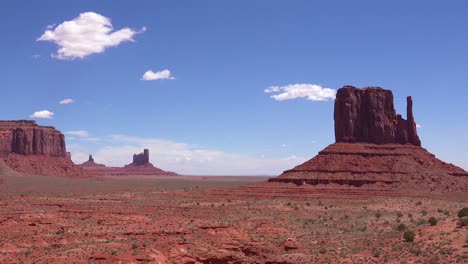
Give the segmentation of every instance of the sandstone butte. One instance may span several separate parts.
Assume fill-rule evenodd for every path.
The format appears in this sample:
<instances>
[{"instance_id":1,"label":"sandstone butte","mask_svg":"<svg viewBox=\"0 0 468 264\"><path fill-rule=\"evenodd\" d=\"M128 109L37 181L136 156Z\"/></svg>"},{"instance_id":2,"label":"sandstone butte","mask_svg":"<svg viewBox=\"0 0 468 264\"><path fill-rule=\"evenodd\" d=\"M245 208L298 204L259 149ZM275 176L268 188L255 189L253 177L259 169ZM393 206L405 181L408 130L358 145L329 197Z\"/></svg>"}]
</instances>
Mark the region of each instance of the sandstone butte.
<instances>
[{"instance_id":1,"label":"sandstone butte","mask_svg":"<svg viewBox=\"0 0 468 264\"><path fill-rule=\"evenodd\" d=\"M87 173L77 166L71 161L69 153L66 151L64 135L53 127L37 125L35 121L23 120L17 121L0 121L0 174L6 170L12 170L16 172L36 175L69 176L83 176Z\"/></svg>"},{"instance_id":2,"label":"sandstone butte","mask_svg":"<svg viewBox=\"0 0 468 264\"><path fill-rule=\"evenodd\" d=\"M143 153L133 155L133 162L123 167L108 167L102 164L95 163L94 158L90 154L88 161L78 165L92 175L100 176L104 175L115 176L135 176L139 175L148 176L152 175L154 176L158 175L163 176L177 175L176 173L172 172L165 171L158 168L151 164L149 160L149 149L144 149Z\"/></svg>"},{"instance_id":3,"label":"sandstone butte","mask_svg":"<svg viewBox=\"0 0 468 264\"><path fill-rule=\"evenodd\" d=\"M356 88L352 86L345 86L338 90L334 106L335 138L336 142L327 147L310 160L289 170L284 171L280 176L270 179L269 182L295 183L303 185L338 184L342 186L387 185L392 189L447 192L448 191L468 191L468 173L459 167L441 161L421 146L413 113L413 102L411 97L407 97L407 116L405 120L395 112L392 91L383 89L379 87Z\"/></svg>"}]
</instances>

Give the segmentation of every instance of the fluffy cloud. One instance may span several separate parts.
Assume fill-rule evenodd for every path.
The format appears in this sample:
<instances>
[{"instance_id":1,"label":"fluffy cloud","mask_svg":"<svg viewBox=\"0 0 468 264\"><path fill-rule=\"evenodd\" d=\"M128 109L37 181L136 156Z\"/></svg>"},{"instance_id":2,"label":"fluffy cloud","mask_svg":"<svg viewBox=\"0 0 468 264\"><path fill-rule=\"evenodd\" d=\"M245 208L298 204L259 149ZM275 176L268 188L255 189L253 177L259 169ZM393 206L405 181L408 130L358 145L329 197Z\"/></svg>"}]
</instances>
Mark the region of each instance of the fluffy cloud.
<instances>
[{"instance_id":1,"label":"fluffy cloud","mask_svg":"<svg viewBox=\"0 0 468 264\"><path fill-rule=\"evenodd\" d=\"M69 104L74 102L74 100L70 98L65 98L67 99L64 99L60 101L59 100L59 104Z\"/></svg>"},{"instance_id":2,"label":"fluffy cloud","mask_svg":"<svg viewBox=\"0 0 468 264\"><path fill-rule=\"evenodd\" d=\"M48 119L52 119L54 114L54 113L47 110L43 110L41 111L37 111L30 115L30 118L35 118Z\"/></svg>"},{"instance_id":3,"label":"fluffy cloud","mask_svg":"<svg viewBox=\"0 0 468 264\"><path fill-rule=\"evenodd\" d=\"M417 129L418 128L422 128L423 127L419 124L416 124Z\"/></svg>"},{"instance_id":4,"label":"fluffy cloud","mask_svg":"<svg viewBox=\"0 0 468 264\"><path fill-rule=\"evenodd\" d=\"M173 80L176 78L172 76L171 75L171 71L167 69L164 70L156 72L154 72L151 70L146 71L143 75L141 79L142 80L150 81L155 80L161 80L166 79Z\"/></svg>"},{"instance_id":5,"label":"fluffy cloud","mask_svg":"<svg viewBox=\"0 0 468 264\"><path fill-rule=\"evenodd\" d=\"M268 158L227 152L216 150L201 149L189 144L178 142L154 138L145 138L122 135L114 135L106 137L100 144L107 147L98 147L93 152L93 156L98 163L102 163L111 166L122 166L131 163L133 154L142 152L144 148L150 149L150 157L151 161L154 165L163 169L183 174L204 175L276 175L287 169L291 168L307 160L305 157L298 157L293 155L277 158ZM72 153L73 162L80 163L86 161L87 153L82 145L75 142L67 147Z\"/></svg>"},{"instance_id":6,"label":"fluffy cloud","mask_svg":"<svg viewBox=\"0 0 468 264\"><path fill-rule=\"evenodd\" d=\"M78 130L76 131L71 131L65 132L65 134L73 136L84 137L89 137L89 132L85 130Z\"/></svg>"},{"instance_id":7,"label":"fluffy cloud","mask_svg":"<svg viewBox=\"0 0 468 264\"><path fill-rule=\"evenodd\" d=\"M329 88L324 88L318 85L312 84L292 84L285 86L272 86L264 90L265 93L278 93L270 96L272 98L278 101L288 100L292 99L301 98L307 98L307 100L316 101L324 101L331 100L335 99L336 95L336 90Z\"/></svg>"},{"instance_id":8,"label":"fluffy cloud","mask_svg":"<svg viewBox=\"0 0 468 264\"><path fill-rule=\"evenodd\" d=\"M36 41L49 41L55 43L60 47L57 52L53 57L60 59L70 59L83 58L91 54L104 52L106 48L117 46L122 42L133 41L133 35L140 33L129 28L124 28L117 31L113 30L112 24L109 18L93 12L82 13L76 18L72 20L63 22L57 26L54 25L48 26L46 31ZM143 28L140 32L144 32L147 28Z\"/></svg>"}]
</instances>

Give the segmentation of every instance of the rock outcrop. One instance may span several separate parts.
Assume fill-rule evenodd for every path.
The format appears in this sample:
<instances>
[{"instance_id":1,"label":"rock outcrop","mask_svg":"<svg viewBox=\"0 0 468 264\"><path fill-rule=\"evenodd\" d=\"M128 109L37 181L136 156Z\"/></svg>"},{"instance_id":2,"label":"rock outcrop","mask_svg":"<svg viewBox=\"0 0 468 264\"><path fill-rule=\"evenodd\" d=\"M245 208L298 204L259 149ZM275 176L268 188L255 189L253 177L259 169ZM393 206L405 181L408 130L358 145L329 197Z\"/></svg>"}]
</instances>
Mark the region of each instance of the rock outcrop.
<instances>
[{"instance_id":1,"label":"rock outcrop","mask_svg":"<svg viewBox=\"0 0 468 264\"><path fill-rule=\"evenodd\" d=\"M39 126L35 121L25 120L19 120L17 121L0 121L0 158L5 166L18 173L37 175L60 176L87 176L86 172L74 164L67 153L65 145L65 139L64 135L53 127L47 126Z\"/></svg>"},{"instance_id":2,"label":"rock outcrop","mask_svg":"<svg viewBox=\"0 0 468 264\"><path fill-rule=\"evenodd\" d=\"M81 164L80 165L80 166L87 167L105 167L105 165L96 163L94 160L93 156L90 154L88 159L89 160Z\"/></svg>"},{"instance_id":3,"label":"rock outcrop","mask_svg":"<svg viewBox=\"0 0 468 264\"><path fill-rule=\"evenodd\" d=\"M306 162L282 173L279 177L270 179L269 182L289 182L297 184L313 185L326 184L338 184L344 186L359 186L374 184L391 186L390 190L403 189L408 190L416 188L421 191L468 191L468 173L455 165L445 163L423 148L417 133L412 107L412 97L407 98L407 120L396 114L393 103L393 95L391 91L376 87L360 89L349 86L345 86L338 91L335 103L335 134L336 142L319 152L317 156Z\"/></svg>"},{"instance_id":4,"label":"rock outcrop","mask_svg":"<svg viewBox=\"0 0 468 264\"><path fill-rule=\"evenodd\" d=\"M144 166L150 164L149 157L149 151L148 149L144 149L143 153L135 154L133 156L133 162L126 166Z\"/></svg>"},{"instance_id":5,"label":"rock outcrop","mask_svg":"<svg viewBox=\"0 0 468 264\"><path fill-rule=\"evenodd\" d=\"M380 144L390 144L395 143L404 144L408 143L418 146L422 146L418 136L412 110L412 97L407 97L407 120L403 119L401 115L397 115L394 107L392 91L376 87L372 87L361 89L357 89L351 86L346 86L338 90L335 102L335 110L334 114L335 122L335 134L336 142L362 142Z\"/></svg>"},{"instance_id":6,"label":"rock outcrop","mask_svg":"<svg viewBox=\"0 0 468 264\"><path fill-rule=\"evenodd\" d=\"M172 172L165 171L156 167L149 162L149 149L144 149L143 153L133 155L133 162L123 167L108 167L101 164L95 163L94 158L90 154L88 161L78 165L87 171L91 174L97 176L105 176L103 175L112 176L164 176L177 175L176 173Z\"/></svg>"},{"instance_id":7,"label":"rock outcrop","mask_svg":"<svg viewBox=\"0 0 468 264\"><path fill-rule=\"evenodd\" d=\"M41 126L37 125L35 121L23 120L17 121L0 121L0 155L14 153L22 155L42 155L54 157L66 157L65 139L63 134L53 127Z\"/></svg>"}]
</instances>

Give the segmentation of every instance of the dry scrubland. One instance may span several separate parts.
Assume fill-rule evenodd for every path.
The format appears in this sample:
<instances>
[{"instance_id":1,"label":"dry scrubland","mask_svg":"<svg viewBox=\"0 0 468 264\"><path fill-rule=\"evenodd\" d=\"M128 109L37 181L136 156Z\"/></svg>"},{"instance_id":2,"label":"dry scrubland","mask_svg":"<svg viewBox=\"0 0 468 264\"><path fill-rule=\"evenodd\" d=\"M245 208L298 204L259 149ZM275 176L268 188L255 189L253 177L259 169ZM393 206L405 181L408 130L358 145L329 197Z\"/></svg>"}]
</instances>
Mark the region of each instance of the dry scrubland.
<instances>
[{"instance_id":1,"label":"dry scrubland","mask_svg":"<svg viewBox=\"0 0 468 264\"><path fill-rule=\"evenodd\" d=\"M259 183L266 179L260 177L242 178L203 177L147 178L104 178L100 180L21 176L3 177L4 182L0 187L0 263L7 263L145 263L466 263L468 259L468 228L459 226L458 210L467 206L468 194L401 197L369 197L362 194L357 187L354 195L337 196L325 186L321 189L317 187ZM405 230L415 231L414 241L408 242L403 237ZM432 216L438 221L433 225L427 221Z\"/></svg>"}]
</instances>

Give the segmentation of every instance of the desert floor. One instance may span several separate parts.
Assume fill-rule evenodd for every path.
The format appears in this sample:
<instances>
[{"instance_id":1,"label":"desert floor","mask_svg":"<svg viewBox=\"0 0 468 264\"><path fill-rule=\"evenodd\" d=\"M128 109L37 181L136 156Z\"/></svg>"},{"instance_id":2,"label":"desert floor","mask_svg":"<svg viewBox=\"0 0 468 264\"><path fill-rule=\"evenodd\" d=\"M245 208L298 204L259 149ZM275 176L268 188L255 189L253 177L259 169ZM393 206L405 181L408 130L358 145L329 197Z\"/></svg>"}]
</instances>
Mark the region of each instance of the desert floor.
<instances>
[{"instance_id":1,"label":"desert floor","mask_svg":"<svg viewBox=\"0 0 468 264\"><path fill-rule=\"evenodd\" d=\"M114 177L78 179L19 175L3 177L0 187L0 263L464 263L468 262L468 229L457 225L457 212L468 205L468 194L402 194L376 191L371 188L349 188L344 191L342 186L296 186L292 184L264 183L266 177ZM402 237L405 229L414 230L415 240L407 243ZM428 224L429 216L437 219L437 225Z\"/></svg>"}]
</instances>

